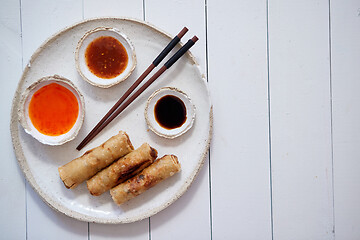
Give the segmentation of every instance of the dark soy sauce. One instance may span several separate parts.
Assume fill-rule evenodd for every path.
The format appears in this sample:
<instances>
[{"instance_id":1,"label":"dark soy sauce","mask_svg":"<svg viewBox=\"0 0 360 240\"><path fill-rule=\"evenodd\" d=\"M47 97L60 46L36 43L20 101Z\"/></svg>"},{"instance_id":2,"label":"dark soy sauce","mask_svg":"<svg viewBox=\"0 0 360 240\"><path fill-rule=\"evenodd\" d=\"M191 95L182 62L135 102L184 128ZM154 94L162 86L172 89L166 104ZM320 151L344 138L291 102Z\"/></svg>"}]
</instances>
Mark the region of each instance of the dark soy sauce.
<instances>
[{"instance_id":1,"label":"dark soy sauce","mask_svg":"<svg viewBox=\"0 0 360 240\"><path fill-rule=\"evenodd\" d=\"M182 100L175 96L171 95L166 95L159 99L155 105L154 114L155 112L155 118L158 123L164 128L171 130L182 126L185 122L187 118L186 115L186 109L185 105Z\"/></svg>"}]
</instances>

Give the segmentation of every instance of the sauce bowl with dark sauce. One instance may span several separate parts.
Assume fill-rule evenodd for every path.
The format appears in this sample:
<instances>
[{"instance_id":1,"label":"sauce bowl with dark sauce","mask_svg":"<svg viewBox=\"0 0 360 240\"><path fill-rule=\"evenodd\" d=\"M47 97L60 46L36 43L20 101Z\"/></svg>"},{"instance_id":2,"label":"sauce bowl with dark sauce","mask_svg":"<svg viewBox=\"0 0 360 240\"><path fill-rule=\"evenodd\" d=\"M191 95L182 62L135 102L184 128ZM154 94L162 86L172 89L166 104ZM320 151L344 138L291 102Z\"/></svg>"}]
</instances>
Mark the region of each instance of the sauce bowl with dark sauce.
<instances>
[{"instance_id":1,"label":"sauce bowl with dark sauce","mask_svg":"<svg viewBox=\"0 0 360 240\"><path fill-rule=\"evenodd\" d=\"M149 97L145 110L145 117L148 127L156 134L162 137L168 138L170 139L175 138L183 134L189 130L192 126L195 119L195 107L192 103L190 99L185 93L178 89L171 87L166 87L160 89L156 91Z\"/></svg>"}]
</instances>

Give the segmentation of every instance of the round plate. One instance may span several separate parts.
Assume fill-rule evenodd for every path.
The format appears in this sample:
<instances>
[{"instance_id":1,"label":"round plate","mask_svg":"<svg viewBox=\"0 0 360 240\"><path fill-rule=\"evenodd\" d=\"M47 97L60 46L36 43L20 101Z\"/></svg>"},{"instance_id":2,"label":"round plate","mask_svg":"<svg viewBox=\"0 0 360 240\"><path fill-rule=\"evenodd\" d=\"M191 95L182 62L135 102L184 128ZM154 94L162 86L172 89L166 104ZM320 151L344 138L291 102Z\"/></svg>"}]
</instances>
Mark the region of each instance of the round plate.
<instances>
[{"instance_id":1,"label":"round plate","mask_svg":"<svg viewBox=\"0 0 360 240\"><path fill-rule=\"evenodd\" d=\"M190 186L202 166L209 147L212 127L212 107L206 82L199 70L198 65L190 52L186 54L167 71L161 76L115 119L91 142L80 152L75 148L86 135L151 63L154 59L169 42L171 37L153 26L143 22L135 20L114 18L101 18L88 20L69 27L48 39L33 55L22 76L15 94L13 101L11 121L11 133L16 156L20 166L30 184L43 200L53 208L71 217L85 221L103 223L126 223L141 220L155 214L168 206L181 196ZM135 148L146 142L157 149L160 157L166 154L172 154L177 155L182 167L182 171L164 181L137 197L120 206L115 205L108 191L99 197L90 196L84 182L73 190L65 188L58 174L58 167L81 155L87 150L100 145L120 130L127 132ZM19 123L17 115L22 92L35 81L42 77L57 74L71 80L79 89L84 96L86 109L84 123L76 139L61 146L50 146L42 144L26 133ZM79 39L88 31L98 27L106 27L117 28L127 36L133 43L137 53L138 66L127 80L107 89L98 88L85 82L76 71L74 53ZM173 87L183 90L191 99L196 108L196 120L192 128L182 136L172 140L166 139L158 136L148 129L144 116L144 111L148 97L156 90L163 87ZM179 49L180 44L168 55L170 56ZM155 73L156 68L151 75Z\"/></svg>"}]
</instances>

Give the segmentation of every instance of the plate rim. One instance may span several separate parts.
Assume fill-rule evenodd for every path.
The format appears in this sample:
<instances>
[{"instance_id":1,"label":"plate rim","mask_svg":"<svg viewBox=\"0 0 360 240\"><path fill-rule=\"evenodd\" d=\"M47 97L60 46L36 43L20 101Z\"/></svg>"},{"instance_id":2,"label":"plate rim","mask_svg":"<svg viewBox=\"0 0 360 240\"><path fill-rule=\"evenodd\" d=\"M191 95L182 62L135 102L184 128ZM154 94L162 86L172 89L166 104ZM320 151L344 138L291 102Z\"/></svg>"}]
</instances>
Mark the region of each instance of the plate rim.
<instances>
[{"instance_id":1,"label":"plate rim","mask_svg":"<svg viewBox=\"0 0 360 240\"><path fill-rule=\"evenodd\" d=\"M81 221L106 224L119 224L135 222L150 217L163 210L173 203L178 199L187 191L202 168L209 149L213 131L213 107L210 96L209 88L204 75L200 72L200 67L195 58L190 51L187 51L187 55L195 66L205 84L210 108L209 111L209 130L204 151L201 154L201 158L189 177L173 197L164 204L151 210L144 214L140 214L136 217L121 219L108 219L86 215L72 210L55 201L45 192L41 188L37 183L30 169L25 156L23 150L19 137L19 121L18 117L19 105L22 93L20 88L28 74L31 64L38 56L47 45L52 43L59 36L65 32L70 30L82 24L89 22L101 20L127 21L134 22L149 27L168 38L171 39L171 35L148 22L132 18L122 17L98 17L96 18L91 18L80 21L62 29L49 37L37 48L24 68L22 75L17 85L12 102L10 126L10 131L14 152L19 165L26 179L30 185L39 196L50 208L67 216ZM179 45L183 45L181 41Z\"/></svg>"}]
</instances>

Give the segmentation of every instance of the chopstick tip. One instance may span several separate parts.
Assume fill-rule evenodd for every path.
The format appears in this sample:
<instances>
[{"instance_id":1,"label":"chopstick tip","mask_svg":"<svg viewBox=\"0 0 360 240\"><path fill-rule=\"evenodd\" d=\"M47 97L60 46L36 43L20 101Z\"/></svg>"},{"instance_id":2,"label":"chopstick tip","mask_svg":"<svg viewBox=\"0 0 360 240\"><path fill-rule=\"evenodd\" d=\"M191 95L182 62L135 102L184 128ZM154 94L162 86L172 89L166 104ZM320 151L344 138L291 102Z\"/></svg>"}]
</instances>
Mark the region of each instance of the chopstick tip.
<instances>
[{"instance_id":1,"label":"chopstick tip","mask_svg":"<svg viewBox=\"0 0 360 240\"><path fill-rule=\"evenodd\" d=\"M186 33L188 30L188 29L189 28L185 27L179 32L180 33L176 36L181 39Z\"/></svg>"},{"instance_id":2,"label":"chopstick tip","mask_svg":"<svg viewBox=\"0 0 360 240\"><path fill-rule=\"evenodd\" d=\"M198 37L196 36L194 36L191 40L195 43L197 40L198 42Z\"/></svg>"}]
</instances>

